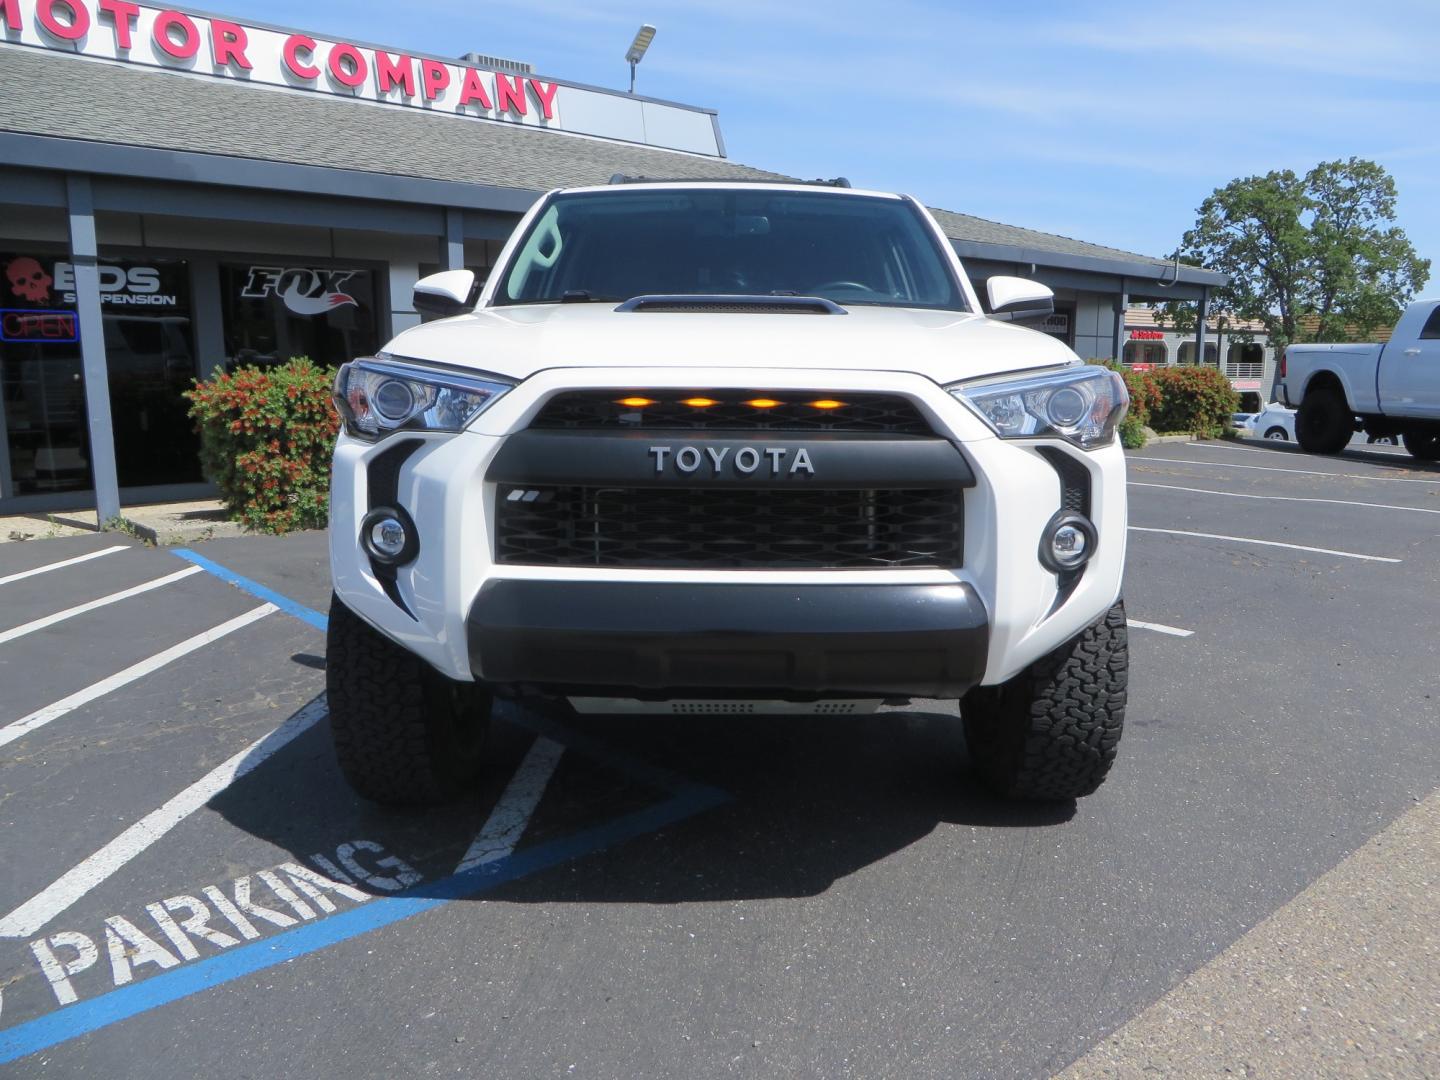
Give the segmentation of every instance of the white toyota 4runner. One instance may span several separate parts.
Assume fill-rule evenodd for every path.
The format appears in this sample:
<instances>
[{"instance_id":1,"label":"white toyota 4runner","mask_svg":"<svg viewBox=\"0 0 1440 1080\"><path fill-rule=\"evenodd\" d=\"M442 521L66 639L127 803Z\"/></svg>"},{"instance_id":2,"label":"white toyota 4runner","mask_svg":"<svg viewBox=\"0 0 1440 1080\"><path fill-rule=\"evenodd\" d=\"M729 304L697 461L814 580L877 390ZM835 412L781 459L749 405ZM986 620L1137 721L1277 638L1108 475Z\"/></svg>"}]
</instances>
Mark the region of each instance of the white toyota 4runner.
<instances>
[{"instance_id":1,"label":"white toyota 4runner","mask_svg":"<svg viewBox=\"0 0 1440 1080\"><path fill-rule=\"evenodd\" d=\"M1126 539L1125 465L1115 430L1129 403L1121 378L1018 322L1050 312L1049 289L1015 278L990 278L988 317L949 244L927 211L912 198L815 185L626 182L550 193L526 214L482 288L464 269L429 276L415 287L416 309L449 317L402 332L377 356L346 364L335 383L343 430L335 449L330 534L333 586L326 674L335 745L344 774L361 794L384 803L419 803L459 795L484 766L488 720L496 696L566 699L578 712L693 714L853 714L915 698L958 699L972 763L998 791L1017 798L1070 799L1096 790L1112 764L1122 729L1128 670L1126 624L1120 594Z\"/></svg>"}]
</instances>

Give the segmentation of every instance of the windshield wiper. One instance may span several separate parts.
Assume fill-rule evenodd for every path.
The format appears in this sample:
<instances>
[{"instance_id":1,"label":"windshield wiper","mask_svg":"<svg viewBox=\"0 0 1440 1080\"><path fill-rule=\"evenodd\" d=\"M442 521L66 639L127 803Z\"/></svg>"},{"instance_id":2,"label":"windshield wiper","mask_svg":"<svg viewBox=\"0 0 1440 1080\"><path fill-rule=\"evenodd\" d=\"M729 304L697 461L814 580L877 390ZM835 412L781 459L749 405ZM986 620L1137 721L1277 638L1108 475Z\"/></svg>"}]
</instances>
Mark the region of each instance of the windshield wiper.
<instances>
[{"instance_id":1,"label":"windshield wiper","mask_svg":"<svg viewBox=\"0 0 1440 1080\"><path fill-rule=\"evenodd\" d=\"M567 290L562 294L559 303L609 303L616 302L617 298L593 295L590 291L581 289Z\"/></svg>"}]
</instances>

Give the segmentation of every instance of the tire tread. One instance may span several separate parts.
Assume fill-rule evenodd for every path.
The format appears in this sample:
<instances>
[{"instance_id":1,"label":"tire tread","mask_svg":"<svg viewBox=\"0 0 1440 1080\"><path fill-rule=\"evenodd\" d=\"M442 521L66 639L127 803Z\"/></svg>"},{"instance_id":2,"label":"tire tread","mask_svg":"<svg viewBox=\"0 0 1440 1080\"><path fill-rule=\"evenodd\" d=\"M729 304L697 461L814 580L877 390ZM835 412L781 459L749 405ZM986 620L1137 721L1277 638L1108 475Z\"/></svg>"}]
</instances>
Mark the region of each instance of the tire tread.
<instances>
[{"instance_id":1,"label":"tire tread","mask_svg":"<svg viewBox=\"0 0 1440 1080\"><path fill-rule=\"evenodd\" d=\"M1001 794L1011 798L1046 801L1074 799L1091 794L1104 782L1116 757L1123 728L1128 691L1128 634L1123 601L1117 602L1099 621L1000 687L976 689L961 702L966 734L973 762L987 782Z\"/></svg>"},{"instance_id":2,"label":"tire tread","mask_svg":"<svg viewBox=\"0 0 1440 1080\"><path fill-rule=\"evenodd\" d=\"M327 694L334 747L341 770L349 784L363 797L384 805L411 806L449 801L462 793L476 770L473 764L443 753L443 743L435 737L439 711L451 704L437 699L436 683L447 681L422 661L370 627L336 598L332 598L327 635Z\"/></svg>"}]
</instances>

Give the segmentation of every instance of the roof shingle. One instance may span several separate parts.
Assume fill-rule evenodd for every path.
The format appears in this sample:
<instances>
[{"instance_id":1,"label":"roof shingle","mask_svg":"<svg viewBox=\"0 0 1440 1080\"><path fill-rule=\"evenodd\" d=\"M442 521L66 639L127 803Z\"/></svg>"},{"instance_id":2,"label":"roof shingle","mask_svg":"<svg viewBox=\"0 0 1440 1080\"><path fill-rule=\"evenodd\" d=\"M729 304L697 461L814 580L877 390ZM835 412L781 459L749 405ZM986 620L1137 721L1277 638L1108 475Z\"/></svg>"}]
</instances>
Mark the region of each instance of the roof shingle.
<instances>
[{"instance_id":1,"label":"roof shingle","mask_svg":"<svg viewBox=\"0 0 1440 1080\"><path fill-rule=\"evenodd\" d=\"M604 183L617 173L661 178L783 180L794 178L712 157L522 127L516 124L426 114L415 109L356 103L320 94L161 71L0 43L0 79L8 90L0 129L19 133L488 185L530 191ZM956 240L1052 253L1165 266L1164 260L938 209L934 213L946 235Z\"/></svg>"}]
</instances>

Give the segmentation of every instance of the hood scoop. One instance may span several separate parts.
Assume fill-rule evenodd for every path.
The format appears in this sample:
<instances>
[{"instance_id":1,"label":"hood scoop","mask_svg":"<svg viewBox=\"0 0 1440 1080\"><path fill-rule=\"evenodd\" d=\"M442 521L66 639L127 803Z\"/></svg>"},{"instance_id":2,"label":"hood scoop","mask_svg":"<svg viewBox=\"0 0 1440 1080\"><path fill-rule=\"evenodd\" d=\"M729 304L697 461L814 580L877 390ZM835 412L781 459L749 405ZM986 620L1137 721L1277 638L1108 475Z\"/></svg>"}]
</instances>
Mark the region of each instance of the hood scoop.
<instances>
[{"instance_id":1,"label":"hood scoop","mask_svg":"<svg viewBox=\"0 0 1440 1080\"><path fill-rule=\"evenodd\" d=\"M619 305L615 310L619 312L649 312L715 314L776 314L843 315L848 314L844 308L823 297L728 294L647 294L634 297Z\"/></svg>"}]
</instances>

